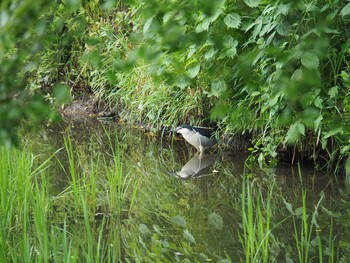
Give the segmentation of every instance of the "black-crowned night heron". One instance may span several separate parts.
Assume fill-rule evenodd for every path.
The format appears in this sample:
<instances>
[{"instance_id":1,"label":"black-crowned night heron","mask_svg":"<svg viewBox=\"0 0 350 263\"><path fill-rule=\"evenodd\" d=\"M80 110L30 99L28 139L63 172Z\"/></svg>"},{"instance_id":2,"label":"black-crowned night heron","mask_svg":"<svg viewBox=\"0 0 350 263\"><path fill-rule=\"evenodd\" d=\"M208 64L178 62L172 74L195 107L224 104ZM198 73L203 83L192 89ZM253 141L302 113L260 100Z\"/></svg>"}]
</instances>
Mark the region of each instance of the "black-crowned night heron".
<instances>
[{"instance_id":1,"label":"black-crowned night heron","mask_svg":"<svg viewBox=\"0 0 350 263\"><path fill-rule=\"evenodd\" d=\"M181 169L182 170L171 174L184 179L204 176L212 174L207 168L214 164L215 160L215 155L205 154L203 155L196 155L191 158Z\"/></svg>"},{"instance_id":2,"label":"black-crowned night heron","mask_svg":"<svg viewBox=\"0 0 350 263\"><path fill-rule=\"evenodd\" d=\"M186 141L195 147L196 147L200 154L203 154L204 150L213 146L217 143L217 140L213 137L211 128L193 126L186 124L182 124L172 130L174 132L182 134L182 135Z\"/></svg>"}]
</instances>

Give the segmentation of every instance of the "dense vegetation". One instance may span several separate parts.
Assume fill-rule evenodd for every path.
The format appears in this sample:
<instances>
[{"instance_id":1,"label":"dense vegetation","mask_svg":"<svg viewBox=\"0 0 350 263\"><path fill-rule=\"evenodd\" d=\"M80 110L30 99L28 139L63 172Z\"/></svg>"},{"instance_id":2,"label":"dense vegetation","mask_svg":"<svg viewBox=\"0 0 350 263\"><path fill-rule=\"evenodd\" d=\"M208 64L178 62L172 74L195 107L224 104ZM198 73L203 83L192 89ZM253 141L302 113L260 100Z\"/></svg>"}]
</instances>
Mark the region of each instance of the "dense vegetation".
<instances>
[{"instance_id":1,"label":"dense vegetation","mask_svg":"<svg viewBox=\"0 0 350 263\"><path fill-rule=\"evenodd\" d=\"M8 1L1 2L0 47L0 119L0 141L9 143L15 141L14 132L21 118L30 119L31 123L40 121L46 117L52 117L46 107L53 101L66 102L67 92L62 83L73 89L91 89L98 97L109 101L112 107L117 107L121 116L148 123L156 129L165 126L173 126L180 122L203 124L214 121L221 130L230 134L245 133L250 135L253 143L252 154L262 161L275 158L280 150L295 153L316 160L323 160L336 169L343 167L350 169L349 112L349 65L350 3L341 0L325 1L320 0L278 1L249 0L191 1L97 1L38 1L34 4L28 0Z\"/></svg>"}]
</instances>

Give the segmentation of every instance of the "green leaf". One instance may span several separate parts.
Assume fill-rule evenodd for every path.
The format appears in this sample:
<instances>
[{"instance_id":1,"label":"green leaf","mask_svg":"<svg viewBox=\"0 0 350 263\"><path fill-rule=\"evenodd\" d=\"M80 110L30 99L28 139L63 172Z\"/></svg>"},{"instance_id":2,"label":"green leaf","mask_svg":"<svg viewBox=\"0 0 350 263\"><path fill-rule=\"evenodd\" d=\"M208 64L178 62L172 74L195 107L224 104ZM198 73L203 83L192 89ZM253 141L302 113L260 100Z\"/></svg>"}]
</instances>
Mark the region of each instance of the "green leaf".
<instances>
[{"instance_id":1,"label":"green leaf","mask_svg":"<svg viewBox=\"0 0 350 263\"><path fill-rule=\"evenodd\" d=\"M224 94L224 93L227 89L225 81L223 79L219 79L212 82L211 87L211 95L218 97Z\"/></svg>"},{"instance_id":2,"label":"green leaf","mask_svg":"<svg viewBox=\"0 0 350 263\"><path fill-rule=\"evenodd\" d=\"M340 13L340 15L345 16L350 14L350 3L349 3L345 5L342 9Z\"/></svg>"},{"instance_id":3,"label":"green leaf","mask_svg":"<svg viewBox=\"0 0 350 263\"><path fill-rule=\"evenodd\" d=\"M143 30L143 34L146 35L148 33L152 23L153 19L153 17L150 17L146 22L144 25Z\"/></svg>"},{"instance_id":4,"label":"green leaf","mask_svg":"<svg viewBox=\"0 0 350 263\"><path fill-rule=\"evenodd\" d=\"M333 87L329 89L328 94L330 97L331 98L335 98L338 94L338 92L339 86L333 86Z\"/></svg>"},{"instance_id":5,"label":"green leaf","mask_svg":"<svg viewBox=\"0 0 350 263\"><path fill-rule=\"evenodd\" d=\"M144 224L140 224L138 227L139 230L141 234L142 238L146 239L147 240L151 238L152 234L148 227Z\"/></svg>"},{"instance_id":6,"label":"green leaf","mask_svg":"<svg viewBox=\"0 0 350 263\"><path fill-rule=\"evenodd\" d=\"M297 216L301 216L302 214L303 207L298 207L300 208L296 208L295 211L295 215Z\"/></svg>"},{"instance_id":7,"label":"green leaf","mask_svg":"<svg viewBox=\"0 0 350 263\"><path fill-rule=\"evenodd\" d=\"M320 126L321 122L323 119L323 117L321 113L316 119L314 122L314 131L316 132Z\"/></svg>"},{"instance_id":8,"label":"green leaf","mask_svg":"<svg viewBox=\"0 0 350 263\"><path fill-rule=\"evenodd\" d=\"M177 215L172 218L172 222L177 225L184 227L186 226L186 221L184 217L180 215Z\"/></svg>"},{"instance_id":9,"label":"green leaf","mask_svg":"<svg viewBox=\"0 0 350 263\"><path fill-rule=\"evenodd\" d=\"M273 97L273 98L269 100L269 105L268 103L269 107L272 107L277 104L278 101L280 97L280 94L277 94L277 95Z\"/></svg>"},{"instance_id":10,"label":"green leaf","mask_svg":"<svg viewBox=\"0 0 350 263\"><path fill-rule=\"evenodd\" d=\"M328 138L337 134L343 134L344 131L342 127L336 127L338 128L334 128L329 131L328 132L324 134L324 138Z\"/></svg>"},{"instance_id":11,"label":"green leaf","mask_svg":"<svg viewBox=\"0 0 350 263\"><path fill-rule=\"evenodd\" d=\"M193 235L189 232L190 231L186 229L185 231L184 229L183 235L186 241L190 243L194 244L196 243L194 238Z\"/></svg>"},{"instance_id":12,"label":"green leaf","mask_svg":"<svg viewBox=\"0 0 350 263\"><path fill-rule=\"evenodd\" d=\"M214 119L223 119L227 118L227 116L229 112L229 106L217 103L211 111L211 118Z\"/></svg>"},{"instance_id":13,"label":"green leaf","mask_svg":"<svg viewBox=\"0 0 350 263\"><path fill-rule=\"evenodd\" d=\"M205 31L207 31L209 27L210 23L210 19L206 18L198 24L195 29L195 32L198 33Z\"/></svg>"},{"instance_id":14,"label":"green leaf","mask_svg":"<svg viewBox=\"0 0 350 263\"><path fill-rule=\"evenodd\" d=\"M70 102L71 98L70 95L70 91L69 87L64 84L56 84L54 88L54 97L55 97L58 104L64 104Z\"/></svg>"},{"instance_id":15,"label":"green leaf","mask_svg":"<svg viewBox=\"0 0 350 263\"><path fill-rule=\"evenodd\" d=\"M261 2L261 0L244 0L244 1L246 4L247 5L250 7L257 7Z\"/></svg>"},{"instance_id":16,"label":"green leaf","mask_svg":"<svg viewBox=\"0 0 350 263\"><path fill-rule=\"evenodd\" d=\"M288 211L292 214L294 214L292 207L292 204L288 203L284 198L283 201Z\"/></svg>"},{"instance_id":17,"label":"green leaf","mask_svg":"<svg viewBox=\"0 0 350 263\"><path fill-rule=\"evenodd\" d=\"M208 60L209 59L213 58L216 52L214 48L211 48L205 53L204 58Z\"/></svg>"},{"instance_id":18,"label":"green leaf","mask_svg":"<svg viewBox=\"0 0 350 263\"><path fill-rule=\"evenodd\" d=\"M176 86L180 88L184 88L190 85L190 81L189 81L188 77L184 76L179 76L178 78L177 76L175 83L174 82L175 86Z\"/></svg>"},{"instance_id":19,"label":"green leaf","mask_svg":"<svg viewBox=\"0 0 350 263\"><path fill-rule=\"evenodd\" d=\"M200 64L197 64L193 66L188 69L187 71L190 78L195 78L198 74L200 70Z\"/></svg>"},{"instance_id":20,"label":"green leaf","mask_svg":"<svg viewBox=\"0 0 350 263\"><path fill-rule=\"evenodd\" d=\"M239 14L235 13L231 13L231 14L226 15L224 19L224 21L227 27L230 28L238 28L240 26L241 22L241 18Z\"/></svg>"},{"instance_id":21,"label":"green leaf","mask_svg":"<svg viewBox=\"0 0 350 263\"><path fill-rule=\"evenodd\" d=\"M301 58L301 64L307 68L317 68L319 65L319 59L315 54L310 52L306 52Z\"/></svg>"},{"instance_id":22,"label":"green leaf","mask_svg":"<svg viewBox=\"0 0 350 263\"><path fill-rule=\"evenodd\" d=\"M297 122L293 124L292 124L289 129L286 136L285 141L291 144L295 143L298 139L299 139L300 135L305 135L305 127L301 122Z\"/></svg>"},{"instance_id":23,"label":"green leaf","mask_svg":"<svg viewBox=\"0 0 350 263\"><path fill-rule=\"evenodd\" d=\"M276 28L277 33L282 36L287 36L289 33L290 29L290 25L286 23L280 23Z\"/></svg>"},{"instance_id":24,"label":"green leaf","mask_svg":"<svg viewBox=\"0 0 350 263\"><path fill-rule=\"evenodd\" d=\"M237 53L237 49L238 41L233 38L234 37L229 36L225 36L223 40L223 45L227 48L224 54L226 54L222 57L228 57L233 58Z\"/></svg>"},{"instance_id":25,"label":"green leaf","mask_svg":"<svg viewBox=\"0 0 350 263\"><path fill-rule=\"evenodd\" d=\"M322 109L323 107L322 102L323 104L323 99L320 97L316 97L314 101L314 105L318 108Z\"/></svg>"},{"instance_id":26,"label":"green leaf","mask_svg":"<svg viewBox=\"0 0 350 263\"><path fill-rule=\"evenodd\" d=\"M221 216L216 213L211 213L208 217L208 221L209 225L215 229L219 230L223 228L223 220Z\"/></svg>"},{"instance_id":27,"label":"green leaf","mask_svg":"<svg viewBox=\"0 0 350 263\"><path fill-rule=\"evenodd\" d=\"M298 131L301 135L305 135L305 128L304 124L303 124L299 122L298 124L297 122L297 127Z\"/></svg>"}]
</instances>

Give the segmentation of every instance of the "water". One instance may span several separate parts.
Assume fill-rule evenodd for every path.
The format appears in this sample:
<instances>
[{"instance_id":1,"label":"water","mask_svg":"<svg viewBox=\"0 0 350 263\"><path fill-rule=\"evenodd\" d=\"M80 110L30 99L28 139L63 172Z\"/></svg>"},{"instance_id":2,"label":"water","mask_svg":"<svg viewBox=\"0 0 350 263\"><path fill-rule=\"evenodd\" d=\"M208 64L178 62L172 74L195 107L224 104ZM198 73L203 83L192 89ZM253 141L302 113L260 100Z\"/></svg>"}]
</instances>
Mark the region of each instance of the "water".
<instances>
[{"instance_id":1,"label":"water","mask_svg":"<svg viewBox=\"0 0 350 263\"><path fill-rule=\"evenodd\" d=\"M39 133L27 137L27 141L35 141L34 152L44 156L64 146L63 137L68 129L74 145L74 151L80 155L79 169L84 176L88 176L90 160L96 158L101 154L109 158L111 141L120 148L123 162L123 175L127 176L130 188L137 187L136 197L126 205L121 219L120 230L123 259L142 262L182 262L186 259L190 262L199 262L227 260L238 262L247 260L245 243L248 235L244 233L243 219L242 194L247 185L253 199L253 207L254 219L258 218L259 209L263 211L261 224L266 226L267 213L270 213L269 231L273 232L270 238L269 258L281 262L291 259L297 261L295 233L302 233L302 220L301 213L303 189L306 190L306 202L309 223L324 234L324 250L326 250L329 233L329 222L336 222L337 218L332 218L332 213L337 214L347 203L340 205L342 186L333 178L306 165L300 167L300 173L297 165L282 164L275 168L261 169L257 166L245 166L246 153L238 152L230 152L220 147L200 158L191 146L166 134L158 136L119 123L100 123L91 121L83 122L73 124L49 127ZM57 165L50 168L52 176L52 196L58 195L67 189L69 179L67 175L68 163L66 152L62 150L57 155ZM342 228L349 225L347 219L344 223L334 224L333 234L337 243L349 244L349 237L344 237ZM111 212L106 213L103 203L104 197L109 192L100 192L96 197L100 203L95 215L97 221L100 215L113 216ZM318 258L316 231L310 235L312 258ZM312 222L312 215L320 202L317 222ZM132 211L126 211L132 201ZM102 183L106 180L101 173Z\"/></svg>"}]
</instances>

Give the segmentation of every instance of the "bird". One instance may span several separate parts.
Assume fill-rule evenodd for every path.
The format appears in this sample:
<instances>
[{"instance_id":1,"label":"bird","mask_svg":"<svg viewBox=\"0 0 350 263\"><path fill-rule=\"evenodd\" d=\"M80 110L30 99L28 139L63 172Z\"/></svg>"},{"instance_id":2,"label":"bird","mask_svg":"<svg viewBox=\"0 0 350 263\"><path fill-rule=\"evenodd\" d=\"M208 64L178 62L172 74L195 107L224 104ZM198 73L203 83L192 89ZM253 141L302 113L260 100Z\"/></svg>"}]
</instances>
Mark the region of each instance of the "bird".
<instances>
[{"instance_id":1,"label":"bird","mask_svg":"<svg viewBox=\"0 0 350 263\"><path fill-rule=\"evenodd\" d=\"M205 154L203 155L196 155L191 158L181 169L182 170L177 172L171 173L171 174L183 179L198 177L199 177L211 174L210 173L207 168L214 164L215 160L215 155Z\"/></svg>"},{"instance_id":2,"label":"bird","mask_svg":"<svg viewBox=\"0 0 350 263\"><path fill-rule=\"evenodd\" d=\"M211 128L204 127L192 126L188 124L181 124L171 131L182 134L185 140L193 146L198 150L200 154L203 154L206 148L209 148L213 146L217 143L217 140L213 137Z\"/></svg>"}]
</instances>

